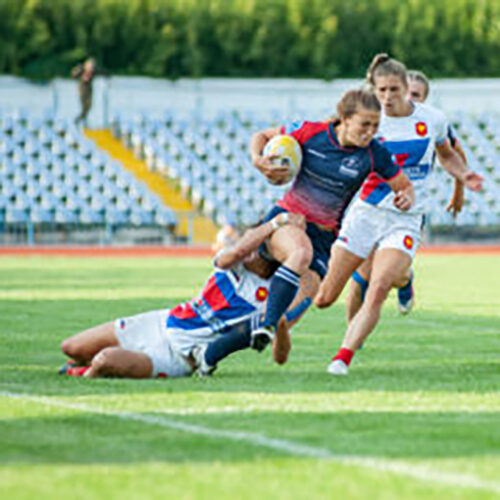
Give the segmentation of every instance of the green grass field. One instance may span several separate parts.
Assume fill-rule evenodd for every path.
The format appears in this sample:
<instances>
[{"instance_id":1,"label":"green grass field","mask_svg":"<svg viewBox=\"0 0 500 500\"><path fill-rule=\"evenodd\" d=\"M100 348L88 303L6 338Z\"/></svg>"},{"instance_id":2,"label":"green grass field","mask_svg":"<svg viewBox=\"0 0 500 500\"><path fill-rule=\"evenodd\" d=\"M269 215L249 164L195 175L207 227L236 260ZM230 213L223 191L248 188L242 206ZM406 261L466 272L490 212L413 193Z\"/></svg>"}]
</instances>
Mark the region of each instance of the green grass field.
<instances>
[{"instance_id":1,"label":"green grass field","mask_svg":"<svg viewBox=\"0 0 500 500\"><path fill-rule=\"evenodd\" d=\"M340 380L324 373L330 357L340 343L345 327L343 301L326 311L311 310L294 331L292 357L283 368L272 364L269 353L241 352L225 361L213 378L145 381L79 379L57 376L57 368L65 361L58 347L64 337L100 322L169 305L193 296L209 272L209 260L195 259L0 258L0 489L3 498L109 498L247 499L412 498L500 498L500 256L421 256L416 260L417 307L407 318L398 316L391 295L378 328L354 360L349 377Z\"/></svg>"}]
</instances>

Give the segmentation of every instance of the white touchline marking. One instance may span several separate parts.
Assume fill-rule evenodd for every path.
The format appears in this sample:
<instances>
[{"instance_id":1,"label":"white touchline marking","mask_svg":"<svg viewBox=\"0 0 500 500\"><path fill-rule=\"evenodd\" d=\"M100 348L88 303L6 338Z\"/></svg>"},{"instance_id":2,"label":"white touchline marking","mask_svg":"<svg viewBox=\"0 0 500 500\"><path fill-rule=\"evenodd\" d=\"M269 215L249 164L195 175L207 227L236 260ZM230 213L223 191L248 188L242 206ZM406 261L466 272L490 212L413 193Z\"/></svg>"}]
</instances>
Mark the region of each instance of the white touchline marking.
<instances>
[{"instance_id":1,"label":"white touchline marking","mask_svg":"<svg viewBox=\"0 0 500 500\"><path fill-rule=\"evenodd\" d=\"M331 461L373 469L391 472L427 482L466 488L470 488L491 491L500 494L500 483L484 480L475 476L452 472L441 472L401 461L393 460L386 460L372 457L354 456L336 454L325 448L316 447L245 431L224 430L193 424L189 424L159 416L128 412L113 411L81 403L73 403L48 397L4 391L0 391L0 396L17 399L22 399L46 405L86 412L168 428L213 438L217 437L235 441L243 441L253 445L284 452L294 456L311 458Z\"/></svg>"}]
</instances>

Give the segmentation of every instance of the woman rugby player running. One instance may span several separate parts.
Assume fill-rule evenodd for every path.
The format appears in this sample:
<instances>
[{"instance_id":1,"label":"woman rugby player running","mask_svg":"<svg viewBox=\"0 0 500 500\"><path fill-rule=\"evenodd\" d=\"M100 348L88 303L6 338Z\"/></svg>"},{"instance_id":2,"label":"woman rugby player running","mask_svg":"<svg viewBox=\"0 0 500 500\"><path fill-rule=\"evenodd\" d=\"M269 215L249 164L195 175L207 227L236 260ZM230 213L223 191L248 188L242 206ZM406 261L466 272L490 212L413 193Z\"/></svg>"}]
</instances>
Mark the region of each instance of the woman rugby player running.
<instances>
[{"instance_id":1,"label":"woman rugby player running","mask_svg":"<svg viewBox=\"0 0 500 500\"><path fill-rule=\"evenodd\" d=\"M334 375L345 375L354 353L377 324L383 302L394 283L400 282L407 274L418 246L426 199L428 195L426 182L431 174L432 160L435 150L443 168L474 192L482 188L482 178L474 172L469 170L447 141L447 120L441 112L429 106L407 100L407 77L405 65L381 53L375 57L368 71L368 78L383 108L378 139L388 148L415 186L416 202L408 213L403 213L394 206L390 186L374 173L369 176L362 189L360 199L356 200L344 221L340 234L333 247L328 272L314 301L320 307L327 307L336 300L345 283L339 280L339 262L351 262L351 273L375 249L370 283L362 306L349 325L341 348L328 367L328 372Z\"/></svg>"},{"instance_id":2,"label":"woman rugby player running","mask_svg":"<svg viewBox=\"0 0 500 500\"><path fill-rule=\"evenodd\" d=\"M350 321L361 307L370 278L373 256L373 252L353 274L346 302L346 310L348 322ZM424 103L427 99L430 89L429 81L425 74L420 71L412 70L407 72L408 82L408 93L407 98L411 101L420 103ZM409 269L409 276L405 276L403 281L397 289L397 300L398 308L401 314L408 314L412 309L414 302L414 291L413 286L414 274L412 269ZM455 178L453 195L446 209L449 213L450 211L455 218L461 211L464 203L464 187L462 182ZM468 163L465 154L451 126L449 125L447 131L448 140L453 148L459 155L465 164Z\"/></svg>"},{"instance_id":3,"label":"woman rugby player running","mask_svg":"<svg viewBox=\"0 0 500 500\"><path fill-rule=\"evenodd\" d=\"M287 167L279 168L272 164L272 158L262 156L262 151L269 140L279 134L290 134L301 144L303 152L302 166L291 188L263 220L268 220L283 212L293 212L302 214L306 217L307 225L305 230L295 227L284 227L275 232L266 243L264 256L281 264L271 280L269 297L263 326L252 333L252 346L259 350L272 340L278 322L294 298L299 286L299 279L309 268L315 272L317 284L325 274L330 248L337 236L345 209L368 175L375 173L386 182L389 190L394 192L393 203L400 210L408 210L413 202L413 189L411 183L398 165L394 164L388 151L373 139L378 127L381 107L374 93L366 90L350 90L343 95L337 107L338 118L325 122L301 122L260 131L251 138L251 154L254 165L273 183L279 183L288 177ZM345 275L345 283L359 263Z\"/></svg>"}]
</instances>

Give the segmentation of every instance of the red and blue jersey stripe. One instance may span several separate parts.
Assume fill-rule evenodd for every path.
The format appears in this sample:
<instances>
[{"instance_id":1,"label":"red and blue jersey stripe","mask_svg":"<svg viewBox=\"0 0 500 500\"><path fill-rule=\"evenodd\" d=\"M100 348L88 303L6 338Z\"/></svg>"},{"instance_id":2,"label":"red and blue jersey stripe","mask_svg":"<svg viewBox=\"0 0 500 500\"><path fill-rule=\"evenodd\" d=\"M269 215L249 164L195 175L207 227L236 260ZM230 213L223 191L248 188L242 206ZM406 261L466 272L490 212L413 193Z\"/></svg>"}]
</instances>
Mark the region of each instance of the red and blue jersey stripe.
<instances>
[{"instance_id":1,"label":"red and blue jersey stripe","mask_svg":"<svg viewBox=\"0 0 500 500\"><path fill-rule=\"evenodd\" d=\"M190 302L181 304L171 309L167 321L167 328L180 328L184 330L192 330L204 328L208 328L215 332L219 332L231 324L233 320L240 320L257 312L257 307L244 297L239 289L236 277L230 275L231 271L217 270L210 278L204 287L199 297Z\"/></svg>"}]
</instances>

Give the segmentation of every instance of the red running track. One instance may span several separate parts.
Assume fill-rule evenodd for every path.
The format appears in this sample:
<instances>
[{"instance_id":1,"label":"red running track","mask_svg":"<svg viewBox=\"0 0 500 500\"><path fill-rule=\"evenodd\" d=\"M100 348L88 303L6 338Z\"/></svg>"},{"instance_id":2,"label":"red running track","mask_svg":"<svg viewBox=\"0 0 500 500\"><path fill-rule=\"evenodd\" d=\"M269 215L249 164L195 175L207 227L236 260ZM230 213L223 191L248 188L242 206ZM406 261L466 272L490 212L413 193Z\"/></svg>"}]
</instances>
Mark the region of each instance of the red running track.
<instances>
[{"instance_id":1,"label":"red running track","mask_svg":"<svg viewBox=\"0 0 500 500\"><path fill-rule=\"evenodd\" d=\"M64 246L13 246L11 247L0 247L0 256L53 256L76 257L208 257L212 255L210 248L203 248L187 246L167 246L163 247L155 246L115 247L83 246L68 247ZM450 244L448 245L431 245L420 248L418 252L424 254L471 254L500 255L500 245L476 245Z\"/></svg>"}]
</instances>

